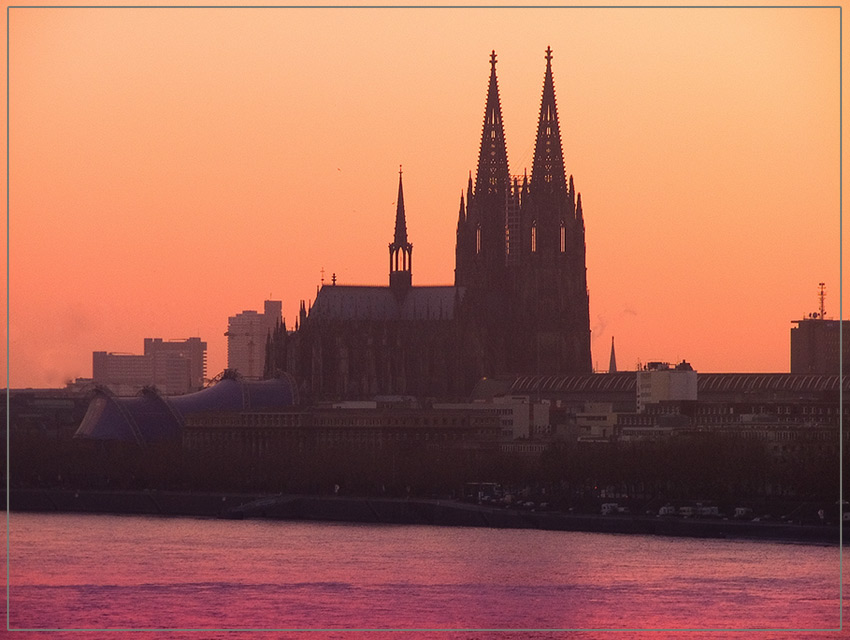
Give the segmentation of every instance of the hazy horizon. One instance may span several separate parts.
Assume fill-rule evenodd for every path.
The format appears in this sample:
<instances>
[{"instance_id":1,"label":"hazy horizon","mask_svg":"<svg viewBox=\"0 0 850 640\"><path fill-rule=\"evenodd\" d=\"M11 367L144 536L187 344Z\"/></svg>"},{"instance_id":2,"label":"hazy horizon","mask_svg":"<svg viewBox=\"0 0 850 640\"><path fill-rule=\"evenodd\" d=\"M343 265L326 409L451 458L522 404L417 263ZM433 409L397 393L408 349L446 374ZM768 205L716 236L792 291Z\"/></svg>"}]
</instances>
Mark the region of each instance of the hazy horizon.
<instances>
[{"instance_id":1,"label":"hazy horizon","mask_svg":"<svg viewBox=\"0 0 850 640\"><path fill-rule=\"evenodd\" d=\"M227 318L244 310L261 310L265 299L280 299L288 326L293 327L300 300L313 300L321 278L336 273L339 284L387 284L387 244L392 238L399 165L403 165L408 234L414 246L413 285L452 284L458 203L477 162L491 53L495 49L511 174L530 171L547 48L551 46L565 165L582 197L585 222L593 365L605 371L614 335L619 370L634 369L637 362L686 360L702 372L788 372L791 323L817 310L818 282L827 283L826 317L839 318L840 21L838 8L590 9L583 8L185 9L12 8L9 13L9 331L10 387L60 386L73 377L91 377L92 351L142 353L144 337L200 338L208 343L208 377L225 368Z\"/></svg>"}]
</instances>

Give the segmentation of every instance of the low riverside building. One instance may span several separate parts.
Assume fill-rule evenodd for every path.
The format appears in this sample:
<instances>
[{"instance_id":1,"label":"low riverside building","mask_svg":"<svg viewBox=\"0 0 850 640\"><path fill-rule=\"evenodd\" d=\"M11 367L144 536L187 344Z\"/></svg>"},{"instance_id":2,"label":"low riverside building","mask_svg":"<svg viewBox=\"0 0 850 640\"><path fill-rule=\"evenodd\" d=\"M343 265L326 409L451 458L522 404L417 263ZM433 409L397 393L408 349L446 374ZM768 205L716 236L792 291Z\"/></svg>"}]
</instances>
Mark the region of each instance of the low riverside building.
<instances>
[{"instance_id":1,"label":"low riverside building","mask_svg":"<svg viewBox=\"0 0 850 640\"><path fill-rule=\"evenodd\" d=\"M727 439L745 442L759 442L771 459L778 462L791 463L798 461L804 456L819 456L823 459L837 459L839 454L839 435L837 426L821 424L780 422L767 420L757 421L744 420L723 425L714 425L710 429L700 426L682 430L681 434L691 436L709 433Z\"/></svg>"},{"instance_id":2,"label":"low riverside building","mask_svg":"<svg viewBox=\"0 0 850 640\"><path fill-rule=\"evenodd\" d=\"M29 388L8 390L8 418L6 422L6 430L10 437L40 437L58 440L70 439L79 426L86 412L91 396L89 387L81 386L62 389L37 389Z\"/></svg>"},{"instance_id":3,"label":"low riverside building","mask_svg":"<svg viewBox=\"0 0 850 640\"><path fill-rule=\"evenodd\" d=\"M664 402L679 402L696 401L698 395L697 372L693 370L690 364L684 361L672 367L667 362L651 362L642 370L637 371L637 413L642 413L646 411L648 406Z\"/></svg>"},{"instance_id":4,"label":"low riverside building","mask_svg":"<svg viewBox=\"0 0 850 640\"><path fill-rule=\"evenodd\" d=\"M187 417L182 438L184 448L188 450L240 454L263 455L282 450L305 452L325 448L347 448L352 450L377 449L399 446L456 449L495 449L501 433L500 417L468 409L437 409L377 408L317 408L275 412L205 413Z\"/></svg>"},{"instance_id":5,"label":"low riverside building","mask_svg":"<svg viewBox=\"0 0 850 640\"><path fill-rule=\"evenodd\" d=\"M473 394L474 401L483 402L500 397L525 395L550 404L552 424L557 428L552 437L570 442L619 442L643 440L659 440L698 433L759 440L766 444L774 458L791 459L802 451L819 451L828 449L837 455L839 419L850 420L850 404L839 405L840 380L838 375L773 373L766 374L710 373L699 374L685 363L672 367L663 363L654 363L641 371L551 376L519 376L488 379L479 383ZM843 379L843 394L850 394L850 376Z\"/></svg>"},{"instance_id":6,"label":"low riverside building","mask_svg":"<svg viewBox=\"0 0 850 640\"><path fill-rule=\"evenodd\" d=\"M433 403L433 409L446 410L467 410L489 415L498 416L501 427L500 437L504 440L525 439L546 437L551 433L550 414L550 407L548 402L534 402L527 396L502 396L493 398L491 402L457 403Z\"/></svg>"},{"instance_id":7,"label":"low riverside building","mask_svg":"<svg viewBox=\"0 0 850 640\"><path fill-rule=\"evenodd\" d=\"M614 411L613 403L589 402L584 405L581 411L574 414L577 431L576 440L586 442L607 442L614 438L619 414Z\"/></svg>"}]
</instances>

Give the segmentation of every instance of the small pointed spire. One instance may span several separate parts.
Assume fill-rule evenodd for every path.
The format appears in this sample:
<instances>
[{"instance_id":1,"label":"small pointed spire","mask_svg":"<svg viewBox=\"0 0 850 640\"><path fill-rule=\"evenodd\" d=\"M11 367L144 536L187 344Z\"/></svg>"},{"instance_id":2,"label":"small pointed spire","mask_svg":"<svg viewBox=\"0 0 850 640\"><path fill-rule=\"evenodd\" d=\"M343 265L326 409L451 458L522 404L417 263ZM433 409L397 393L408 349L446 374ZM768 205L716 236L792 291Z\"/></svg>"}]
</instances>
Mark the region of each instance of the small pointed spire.
<instances>
[{"instance_id":1,"label":"small pointed spire","mask_svg":"<svg viewBox=\"0 0 850 640\"><path fill-rule=\"evenodd\" d=\"M609 373L616 373L617 371L615 352L614 342L614 338L612 335L611 349L609 367Z\"/></svg>"},{"instance_id":2,"label":"small pointed spire","mask_svg":"<svg viewBox=\"0 0 850 640\"><path fill-rule=\"evenodd\" d=\"M402 180L402 167L400 164L399 173L399 181L397 201L397 208L395 224L394 243L398 245L403 245L407 243L406 217L405 216Z\"/></svg>"},{"instance_id":3,"label":"small pointed spire","mask_svg":"<svg viewBox=\"0 0 850 640\"><path fill-rule=\"evenodd\" d=\"M412 250L413 246L407 239L406 221L403 198L402 169L400 164L399 175L399 185L395 226L394 241L389 244L389 277L390 285L398 295L402 295L411 286L412 278Z\"/></svg>"},{"instance_id":4,"label":"small pointed spire","mask_svg":"<svg viewBox=\"0 0 850 640\"><path fill-rule=\"evenodd\" d=\"M583 221L583 216L581 199L581 195L582 194L578 193L577 198L576 211L575 216L576 220Z\"/></svg>"},{"instance_id":5,"label":"small pointed spire","mask_svg":"<svg viewBox=\"0 0 850 640\"><path fill-rule=\"evenodd\" d=\"M466 222L466 218L464 196L463 191L461 191L460 202L459 214L458 221L458 227L460 228Z\"/></svg>"},{"instance_id":6,"label":"small pointed spire","mask_svg":"<svg viewBox=\"0 0 850 640\"><path fill-rule=\"evenodd\" d=\"M472 201L473 193L473 188L472 173L470 169L469 174L467 192L467 202L469 205Z\"/></svg>"}]
</instances>

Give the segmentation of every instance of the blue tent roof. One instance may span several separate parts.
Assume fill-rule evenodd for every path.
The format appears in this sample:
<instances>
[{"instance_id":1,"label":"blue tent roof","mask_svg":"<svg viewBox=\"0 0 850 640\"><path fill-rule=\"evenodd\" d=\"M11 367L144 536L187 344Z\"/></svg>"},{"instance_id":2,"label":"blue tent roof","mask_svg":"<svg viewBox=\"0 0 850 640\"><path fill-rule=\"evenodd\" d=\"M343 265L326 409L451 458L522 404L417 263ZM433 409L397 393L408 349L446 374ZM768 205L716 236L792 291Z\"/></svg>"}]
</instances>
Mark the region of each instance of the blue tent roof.
<instances>
[{"instance_id":1,"label":"blue tent roof","mask_svg":"<svg viewBox=\"0 0 850 640\"><path fill-rule=\"evenodd\" d=\"M150 442L179 438L187 415L215 411L235 412L289 408L296 403L295 386L290 377L259 381L247 381L235 378L224 378L216 384L197 392L180 396L163 396L150 388L133 397L118 397L103 389L97 391L75 435L80 438L127 441L142 444Z\"/></svg>"}]
</instances>

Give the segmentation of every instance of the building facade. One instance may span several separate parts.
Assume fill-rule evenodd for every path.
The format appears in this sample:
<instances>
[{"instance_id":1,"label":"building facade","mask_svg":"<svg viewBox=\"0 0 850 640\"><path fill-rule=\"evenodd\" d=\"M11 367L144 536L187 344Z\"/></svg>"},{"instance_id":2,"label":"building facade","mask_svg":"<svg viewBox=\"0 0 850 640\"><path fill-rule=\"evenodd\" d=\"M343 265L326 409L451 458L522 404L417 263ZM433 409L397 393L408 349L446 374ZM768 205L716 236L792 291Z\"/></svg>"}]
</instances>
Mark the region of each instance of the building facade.
<instances>
[{"instance_id":1,"label":"building facade","mask_svg":"<svg viewBox=\"0 0 850 640\"><path fill-rule=\"evenodd\" d=\"M844 375L850 374L850 340L848 334L850 322L813 317L794 321L797 326L791 328L790 343L790 373L805 373L836 374L841 370ZM840 360L842 353L841 335L843 331L843 365Z\"/></svg>"},{"instance_id":2,"label":"building facade","mask_svg":"<svg viewBox=\"0 0 850 640\"><path fill-rule=\"evenodd\" d=\"M206 363L206 343L195 337L184 340L164 341L160 338L146 338L144 342L144 355L139 355L98 351L93 352L92 383L106 387L118 395L133 395L145 387L155 387L162 393L167 395L184 394L203 388Z\"/></svg>"},{"instance_id":3,"label":"building facade","mask_svg":"<svg viewBox=\"0 0 850 640\"><path fill-rule=\"evenodd\" d=\"M649 362L645 368L637 372L637 409L639 413L644 412L647 405L656 404L662 402L681 402L697 400L697 372L693 370L690 364L684 361L672 367L667 362Z\"/></svg>"},{"instance_id":4,"label":"building facade","mask_svg":"<svg viewBox=\"0 0 850 640\"><path fill-rule=\"evenodd\" d=\"M227 338L228 369L237 371L247 379L261 379L264 374L267 345L270 336L282 322L282 302L275 300L265 300L263 313L252 310L244 310L240 313L228 318L228 328L225 334Z\"/></svg>"},{"instance_id":5,"label":"building facade","mask_svg":"<svg viewBox=\"0 0 850 640\"><path fill-rule=\"evenodd\" d=\"M192 337L185 340L172 340L164 341L160 338L144 338L144 355L151 356L161 353L173 353L189 361L190 391L199 390L204 386L206 379L206 356L207 344L198 337Z\"/></svg>"},{"instance_id":6,"label":"building facade","mask_svg":"<svg viewBox=\"0 0 850 640\"><path fill-rule=\"evenodd\" d=\"M188 417L182 435L182 444L187 450L216 451L230 455L240 453L260 456L283 450L303 453L330 448L339 448L352 452L400 447L443 449L495 448L501 434L498 416L467 409L314 408L288 411L225 413L201 413Z\"/></svg>"},{"instance_id":7,"label":"building facade","mask_svg":"<svg viewBox=\"0 0 850 640\"><path fill-rule=\"evenodd\" d=\"M551 49L547 49L543 89L531 177L513 178L509 171L496 72L495 51L490 58L490 74L476 178L470 173L465 195L461 195L456 238L455 286L425 287L412 285L412 245L407 236L402 180L400 174L394 235L389 247L389 285L369 287L341 286L334 281L320 289L313 304L303 303L294 333L282 327L275 332L267 354L266 376L289 370L299 382L304 399L356 399L381 394L403 394L444 398L464 398L480 378L509 372L535 374L590 373L591 367L588 290L586 283L584 225L581 198L565 171L553 77Z\"/></svg>"},{"instance_id":8,"label":"building facade","mask_svg":"<svg viewBox=\"0 0 850 640\"><path fill-rule=\"evenodd\" d=\"M681 369L672 368L608 374L581 374L550 376L512 376L481 381L472 396L478 403L522 393L550 404L554 432L566 440L593 442L621 442L662 439L678 435L705 434L768 443L771 455L788 460L803 451L825 452L837 459L839 443L850 441L848 434L840 431L840 423L850 421L850 405L839 400L850 392L850 378L824 374L698 373L689 366ZM640 388L648 372L665 374L650 379L650 388Z\"/></svg>"}]
</instances>

